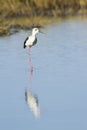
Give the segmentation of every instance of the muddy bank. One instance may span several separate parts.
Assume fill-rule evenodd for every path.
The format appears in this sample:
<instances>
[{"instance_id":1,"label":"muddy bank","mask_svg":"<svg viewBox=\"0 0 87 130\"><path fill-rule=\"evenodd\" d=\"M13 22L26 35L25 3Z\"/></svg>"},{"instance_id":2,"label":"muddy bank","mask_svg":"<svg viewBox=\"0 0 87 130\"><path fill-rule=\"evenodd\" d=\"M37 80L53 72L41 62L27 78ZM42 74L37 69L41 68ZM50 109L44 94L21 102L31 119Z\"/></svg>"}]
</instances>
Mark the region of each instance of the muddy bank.
<instances>
[{"instance_id":1,"label":"muddy bank","mask_svg":"<svg viewBox=\"0 0 87 130\"><path fill-rule=\"evenodd\" d=\"M14 32L18 32L21 29L27 29L34 24L35 25L45 25L53 22L55 18L56 19L70 16L83 15L87 15L87 0L52 0L54 1L48 0L38 0L38 3L37 0L4 0L0 0L0 36L5 35L10 35L14 33Z\"/></svg>"}]
</instances>

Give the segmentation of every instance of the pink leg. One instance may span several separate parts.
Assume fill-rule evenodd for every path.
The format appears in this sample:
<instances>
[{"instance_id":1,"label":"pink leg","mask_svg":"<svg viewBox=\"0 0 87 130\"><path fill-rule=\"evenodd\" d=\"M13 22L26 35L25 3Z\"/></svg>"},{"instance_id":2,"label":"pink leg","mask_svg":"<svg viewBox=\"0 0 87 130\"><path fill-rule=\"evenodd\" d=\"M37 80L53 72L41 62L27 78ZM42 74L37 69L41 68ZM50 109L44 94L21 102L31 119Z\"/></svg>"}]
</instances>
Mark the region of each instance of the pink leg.
<instances>
[{"instance_id":1,"label":"pink leg","mask_svg":"<svg viewBox=\"0 0 87 130\"><path fill-rule=\"evenodd\" d=\"M30 70L32 73L33 69L33 68L30 55L30 46L28 49L29 58Z\"/></svg>"},{"instance_id":2,"label":"pink leg","mask_svg":"<svg viewBox=\"0 0 87 130\"><path fill-rule=\"evenodd\" d=\"M28 49L29 60L30 72L30 88L32 85L32 81L33 69L31 60L30 53L30 46Z\"/></svg>"}]
</instances>

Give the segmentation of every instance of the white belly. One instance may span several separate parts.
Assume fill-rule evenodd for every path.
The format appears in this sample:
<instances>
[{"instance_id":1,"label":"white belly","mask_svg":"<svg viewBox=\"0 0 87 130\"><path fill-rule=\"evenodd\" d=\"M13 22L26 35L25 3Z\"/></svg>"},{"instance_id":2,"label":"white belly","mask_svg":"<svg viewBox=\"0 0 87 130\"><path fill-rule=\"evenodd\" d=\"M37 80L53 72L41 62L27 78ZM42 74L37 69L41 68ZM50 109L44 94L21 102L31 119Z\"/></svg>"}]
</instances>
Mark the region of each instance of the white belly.
<instances>
[{"instance_id":1,"label":"white belly","mask_svg":"<svg viewBox=\"0 0 87 130\"><path fill-rule=\"evenodd\" d=\"M28 40L27 40L25 45L28 46L32 46L35 39L35 36L30 36Z\"/></svg>"}]
</instances>

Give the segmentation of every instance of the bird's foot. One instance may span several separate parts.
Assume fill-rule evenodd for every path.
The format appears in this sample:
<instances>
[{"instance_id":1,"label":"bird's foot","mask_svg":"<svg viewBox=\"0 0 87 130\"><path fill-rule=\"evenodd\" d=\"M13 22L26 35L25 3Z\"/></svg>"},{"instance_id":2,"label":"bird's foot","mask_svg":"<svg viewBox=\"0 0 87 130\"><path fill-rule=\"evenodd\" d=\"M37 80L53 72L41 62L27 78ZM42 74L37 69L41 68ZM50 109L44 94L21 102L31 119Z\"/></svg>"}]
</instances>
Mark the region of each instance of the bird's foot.
<instances>
[{"instance_id":1,"label":"bird's foot","mask_svg":"<svg viewBox=\"0 0 87 130\"><path fill-rule=\"evenodd\" d=\"M33 67L31 65L30 70L31 74L33 71Z\"/></svg>"}]
</instances>

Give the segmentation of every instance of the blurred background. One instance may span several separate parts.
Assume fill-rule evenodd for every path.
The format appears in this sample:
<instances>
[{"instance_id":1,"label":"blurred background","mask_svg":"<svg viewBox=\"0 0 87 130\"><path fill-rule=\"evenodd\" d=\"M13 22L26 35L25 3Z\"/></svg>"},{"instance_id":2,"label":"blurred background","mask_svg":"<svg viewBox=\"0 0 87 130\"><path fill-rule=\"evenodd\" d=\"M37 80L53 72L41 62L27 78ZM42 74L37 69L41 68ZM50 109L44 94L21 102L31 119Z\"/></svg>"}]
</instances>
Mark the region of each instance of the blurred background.
<instances>
[{"instance_id":1,"label":"blurred background","mask_svg":"<svg viewBox=\"0 0 87 130\"><path fill-rule=\"evenodd\" d=\"M87 130L87 0L0 0L0 130L54 130ZM31 50L30 54L33 66L33 71L34 72L30 73L29 69L29 60L27 48L25 50L23 47L25 39L31 34L30 27L33 25L43 26L42 30L44 34L39 33L37 36L37 43Z\"/></svg>"},{"instance_id":2,"label":"blurred background","mask_svg":"<svg viewBox=\"0 0 87 130\"><path fill-rule=\"evenodd\" d=\"M14 0L0 0L0 35L8 34L8 35L13 32L9 31L12 29L10 28L16 28L16 32L18 28L21 29L19 28L25 29L29 28L30 25L35 24L41 24L45 25L49 23L52 23L54 20L55 19L59 17L69 16L76 15L83 15L87 14L87 0L51 0L53 1L47 0Z\"/></svg>"}]
</instances>

